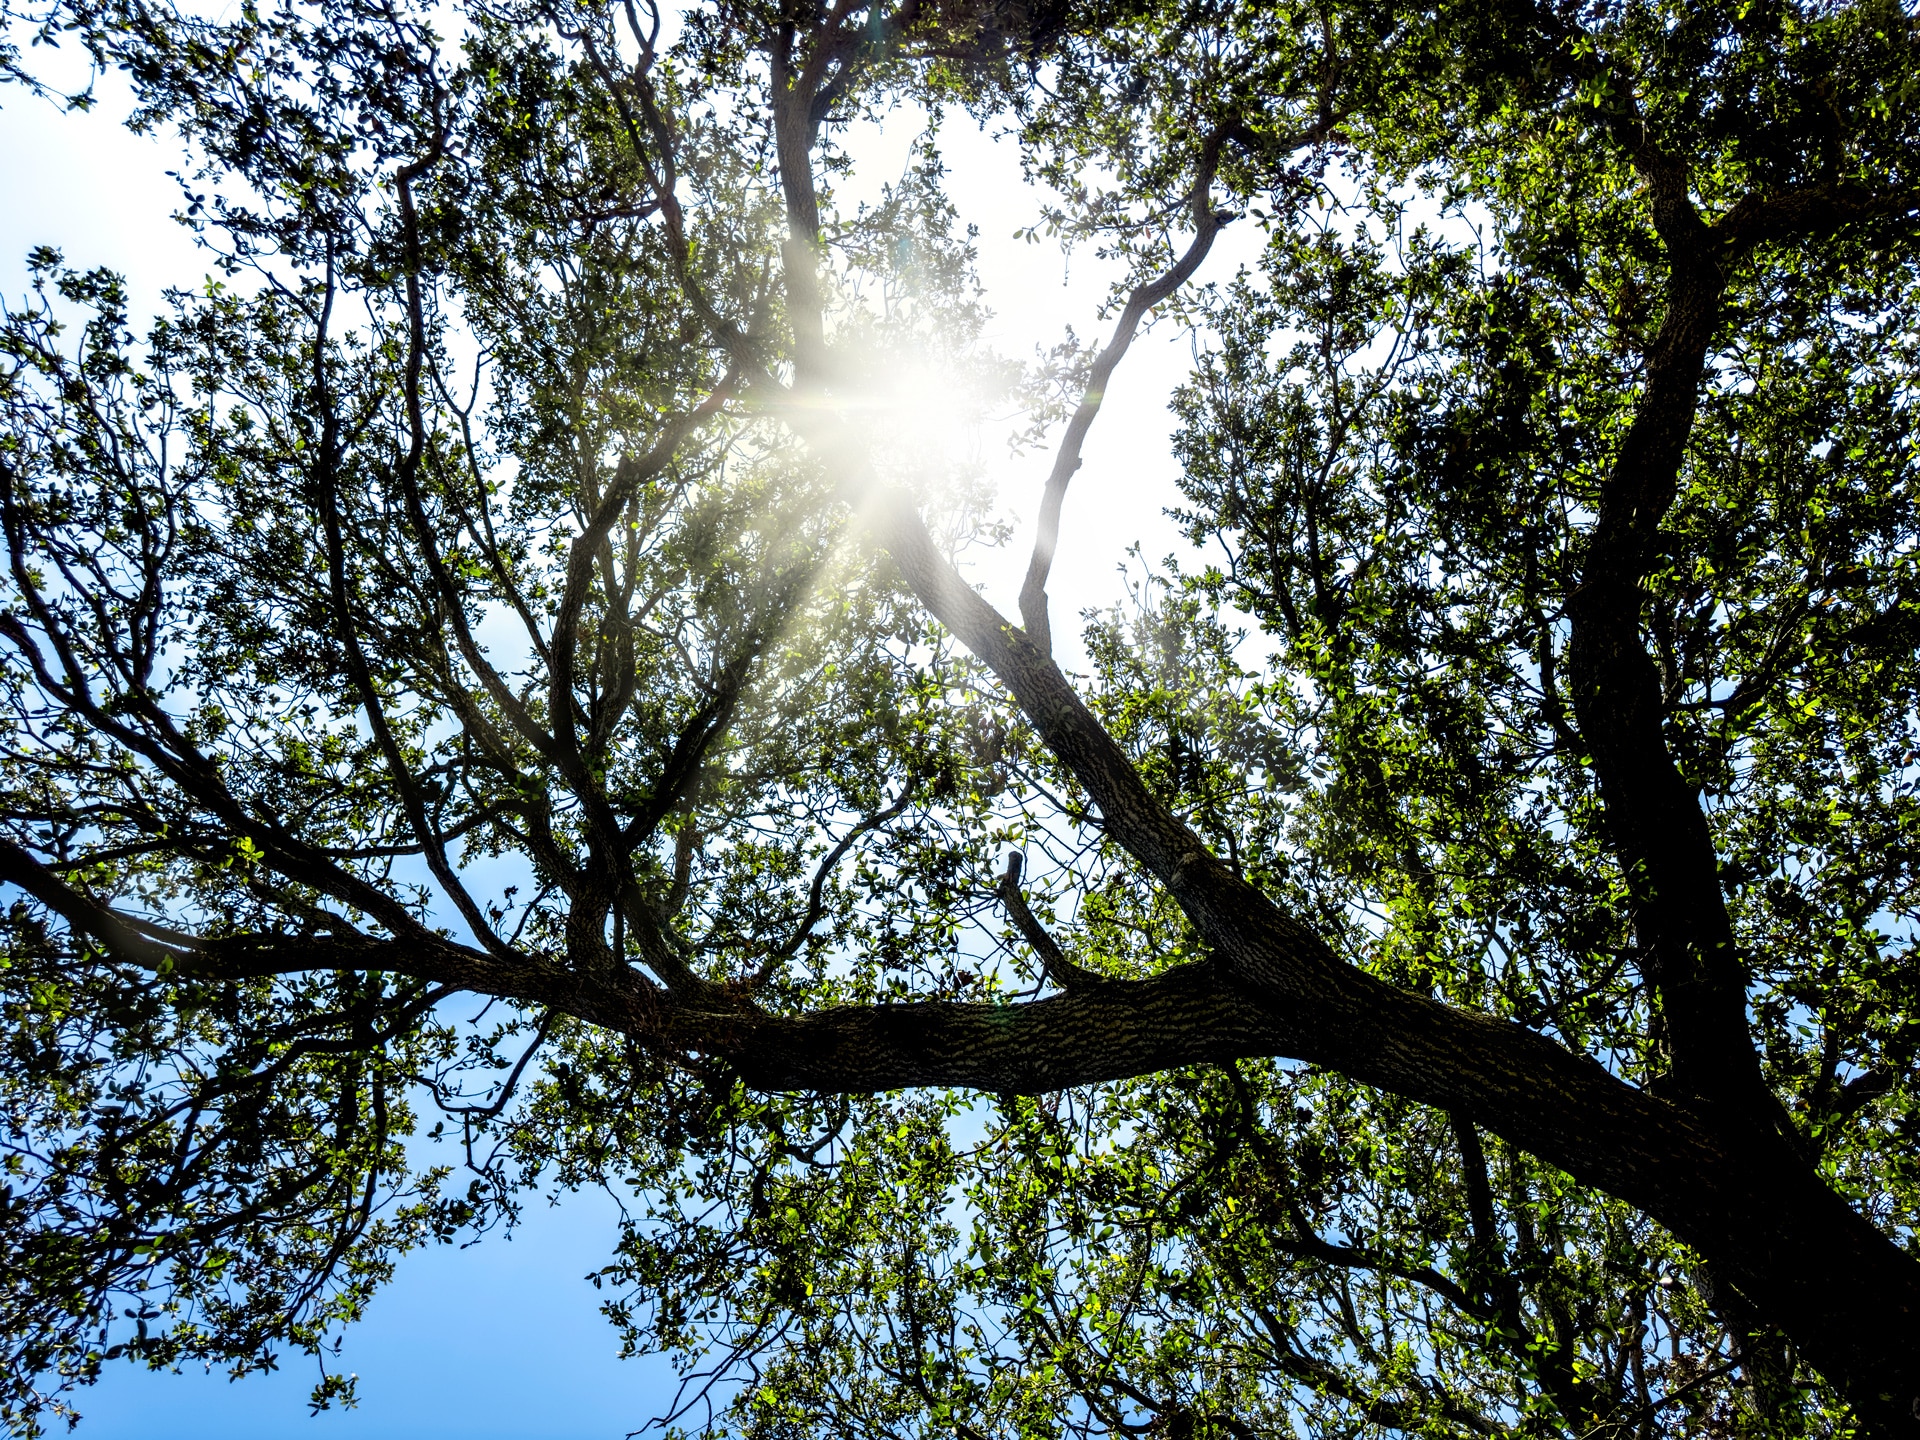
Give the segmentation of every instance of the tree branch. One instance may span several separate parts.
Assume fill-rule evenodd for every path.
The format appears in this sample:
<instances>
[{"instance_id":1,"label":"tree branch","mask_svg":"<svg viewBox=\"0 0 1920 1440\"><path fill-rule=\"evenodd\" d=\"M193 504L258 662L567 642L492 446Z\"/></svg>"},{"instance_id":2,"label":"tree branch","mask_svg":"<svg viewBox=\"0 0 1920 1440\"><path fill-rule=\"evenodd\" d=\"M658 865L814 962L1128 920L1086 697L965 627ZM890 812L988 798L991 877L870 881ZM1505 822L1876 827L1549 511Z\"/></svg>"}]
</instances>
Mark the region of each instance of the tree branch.
<instances>
[{"instance_id":1,"label":"tree branch","mask_svg":"<svg viewBox=\"0 0 1920 1440\"><path fill-rule=\"evenodd\" d=\"M1083 443L1102 405L1113 372L1127 352L1146 313L1181 287L1199 268L1224 224L1235 218L1230 212L1215 212L1211 202L1211 188L1224 135L1217 131L1205 144L1189 199L1195 232L1184 254L1165 272L1133 290L1109 342L1093 364L1080 402L1070 421L1045 486L1029 568L1019 598L1023 624L1031 641L1044 654L1052 653L1046 584L1058 543L1062 508L1067 487L1080 466Z\"/></svg>"},{"instance_id":2,"label":"tree branch","mask_svg":"<svg viewBox=\"0 0 1920 1440\"><path fill-rule=\"evenodd\" d=\"M1005 871L996 892L1017 928L1041 961L1045 974L1064 990L1078 991L1106 983L1108 977L1082 967L1071 961L1027 905L1020 888L1022 858L1018 851L1008 854Z\"/></svg>"}]
</instances>

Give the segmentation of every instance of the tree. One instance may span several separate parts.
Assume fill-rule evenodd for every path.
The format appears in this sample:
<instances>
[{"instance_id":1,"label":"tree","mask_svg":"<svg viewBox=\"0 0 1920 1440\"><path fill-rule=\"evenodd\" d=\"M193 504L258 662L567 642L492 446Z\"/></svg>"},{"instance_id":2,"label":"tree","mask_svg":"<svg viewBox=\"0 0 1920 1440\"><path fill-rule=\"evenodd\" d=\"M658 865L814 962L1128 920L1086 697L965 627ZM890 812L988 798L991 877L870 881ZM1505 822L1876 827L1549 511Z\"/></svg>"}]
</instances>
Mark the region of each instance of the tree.
<instances>
[{"instance_id":1,"label":"tree","mask_svg":"<svg viewBox=\"0 0 1920 1440\"><path fill-rule=\"evenodd\" d=\"M1920 1434L1920 1074L1914 389L1920 32L1894 1L1387 5L921 0L656 8L478 0L450 13L383 0L290 1L215 21L146 0L59 0L13 21L132 79L139 126L176 126L194 149L185 202L220 270L136 341L119 281L37 251L34 295L5 317L0 509L7 547L4 810L7 1418L29 1434L110 1359L263 1367L282 1346L324 1355L408 1247L508 1221L527 1186L607 1184L634 1198L604 1288L627 1341L675 1351L689 1374L685 1423L757 1435ZM1088 674L1055 664L1046 584L1076 471L1109 378L1149 314L1194 327L1195 372L1173 399L1192 558L1143 575L1131 610L1087 617ZM1108 341L1022 368L986 351L965 223L944 195L938 122L956 114L1007 124L1061 200L1032 238L1098 247L1128 264ZM964 579L965 548L1000 535L976 480L919 435L903 374L1060 432L1016 624ZM929 135L878 206L841 203L849 120L924 113ZM1263 228L1260 265L1209 278L1202 265L1225 225ZM426 1124L465 1145L469 1174L411 1164L404 1142ZM324 1366L316 1405L352 1397Z\"/></svg>"}]
</instances>

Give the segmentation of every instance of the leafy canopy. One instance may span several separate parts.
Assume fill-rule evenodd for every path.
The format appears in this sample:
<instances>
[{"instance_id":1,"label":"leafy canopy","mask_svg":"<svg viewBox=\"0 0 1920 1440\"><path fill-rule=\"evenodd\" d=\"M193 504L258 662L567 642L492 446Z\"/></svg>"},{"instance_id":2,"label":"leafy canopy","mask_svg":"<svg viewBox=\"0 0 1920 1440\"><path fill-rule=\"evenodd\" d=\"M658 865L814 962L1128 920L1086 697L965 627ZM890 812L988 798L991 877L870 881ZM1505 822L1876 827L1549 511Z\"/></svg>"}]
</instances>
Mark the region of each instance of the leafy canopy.
<instances>
[{"instance_id":1,"label":"leafy canopy","mask_svg":"<svg viewBox=\"0 0 1920 1440\"><path fill-rule=\"evenodd\" d=\"M0 71L36 89L38 45L72 46L133 85L136 128L178 131L191 152L183 205L214 271L148 326L116 277L41 249L1 329L0 872L9 889L0 1087L0 1408L30 1435L111 1361L265 1369L287 1348L319 1357L316 1407L355 1397L328 1357L407 1249L508 1224L533 1189L608 1186L627 1217L599 1287L625 1345L672 1353L688 1380L671 1427L745 1436L1897 1435L1920 1425L1920 966L1915 965L1920 588L1915 407L1920 28L1901 0L1355 5L1236 0L842 0L826 5L275 0L210 17L142 0L17 5ZM1077 505L1140 503L1121 477L1076 471L1110 376L1149 315L1192 332L1193 373L1170 398L1188 554L1140 569L1129 605L1085 618L1086 674L1053 666L1046 580ZM1023 361L987 346L968 217L947 198L941 126L980 121L1009 133L1050 201L1028 238L1118 260L1110 339ZM1008 536L985 468L941 434L1011 412L1026 443L1056 448L1018 624L987 612L959 569ZM862 122L925 127L904 173L858 204ZM1248 263L1205 264L1229 225Z\"/></svg>"}]
</instances>

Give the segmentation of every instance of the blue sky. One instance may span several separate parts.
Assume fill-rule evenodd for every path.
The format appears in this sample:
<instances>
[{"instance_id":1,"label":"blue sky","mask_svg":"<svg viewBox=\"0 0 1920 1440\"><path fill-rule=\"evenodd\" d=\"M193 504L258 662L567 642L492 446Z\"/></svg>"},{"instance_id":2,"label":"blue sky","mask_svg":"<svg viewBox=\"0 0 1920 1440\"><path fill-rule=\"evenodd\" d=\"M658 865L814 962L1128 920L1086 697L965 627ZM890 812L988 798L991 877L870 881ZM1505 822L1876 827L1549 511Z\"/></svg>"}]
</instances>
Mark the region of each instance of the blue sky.
<instances>
[{"instance_id":1,"label":"blue sky","mask_svg":"<svg viewBox=\"0 0 1920 1440\"><path fill-rule=\"evenodd\" d=\"M467 1250L439 1247L404 1258L395 1281L375 1299L366 1321L349 1331L338 1368L359 1374L360 1407L310 1416L305 1401L315 1377L312 1360L295 1354L276 1374L229 1382L223 1373L154 1374L123 1367L77 1398L84 1417L76 1440L403 1440L617 1440L658 1414L673 1399L674 1376L660 1357L619 1361L615 1333L596 1308L596 1293L583 1277L606 1262L616 1231L611 1201L581 1194L552 1209L536 1202L510 1240L493 1235Z\"/></svg>"}]
</instances>

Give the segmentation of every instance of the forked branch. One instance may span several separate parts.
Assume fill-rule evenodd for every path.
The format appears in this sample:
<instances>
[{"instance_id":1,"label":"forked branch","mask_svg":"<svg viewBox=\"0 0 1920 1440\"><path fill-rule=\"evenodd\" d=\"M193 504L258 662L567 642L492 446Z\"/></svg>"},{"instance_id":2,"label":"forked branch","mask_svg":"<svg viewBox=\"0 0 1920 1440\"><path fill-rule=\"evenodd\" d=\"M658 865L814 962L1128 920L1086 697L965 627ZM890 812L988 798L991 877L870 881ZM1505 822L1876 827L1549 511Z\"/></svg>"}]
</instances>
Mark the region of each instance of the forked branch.
<instances>
[{"instance_id":1,"label":"forked branch","mask_svg":"<svg viewBox=\"0 0 1920 1440\"><path fill-rule=\"evenodd\" d=\"M1040 959L1047 977L1064 990L1075 991L1105 983L1106 977L1078 965L1069 959L1056 941L1027 905L1020 886L1022 858L1018 851L1008 854L1005 872L997 888L996 893L1022 936Z\"/></svg>"}]
</instances>

